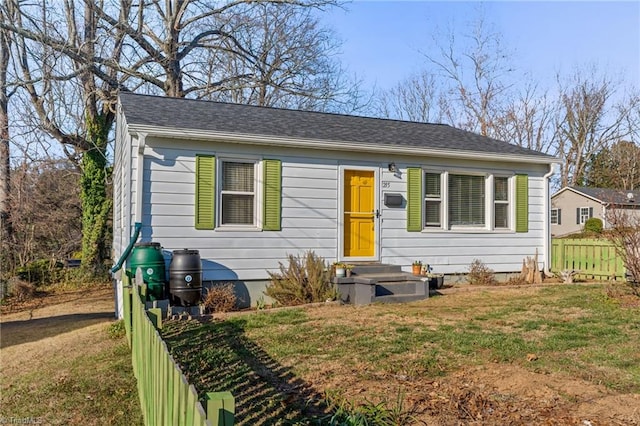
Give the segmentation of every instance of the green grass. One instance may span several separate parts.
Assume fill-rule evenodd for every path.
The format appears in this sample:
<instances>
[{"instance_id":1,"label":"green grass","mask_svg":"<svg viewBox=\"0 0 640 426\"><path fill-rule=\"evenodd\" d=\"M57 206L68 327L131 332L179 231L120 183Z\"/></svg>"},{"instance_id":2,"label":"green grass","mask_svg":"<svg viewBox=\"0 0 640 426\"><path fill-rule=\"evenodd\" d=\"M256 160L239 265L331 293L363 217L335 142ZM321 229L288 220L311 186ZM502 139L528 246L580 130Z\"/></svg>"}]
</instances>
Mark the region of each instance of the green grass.
<instances>
[{"instance_id":1,"label":"green grass","mask_svg":"<svg viewBox=\"0 0 640 426\"><path fill-rule=\"evenodd\" d=\"M165 340L202 396L207 391L230 390L236 398L238 424L253 424L266 415L292 421L319 416L330 405L325 393L307 388L301 378L323 365L333 365L356 371L363 380L399 374L415 377L437 377L449 374L465 366L498 363L515 365L538 372L562 373L596 384L603 384L613 390L629 393L640 393L640 313L638 308L624 308L607 296L604 285L564 285L543 288L529 294L502 292L473 292L455 297L445 296L405 305L373 305L357 309L347 306L311 310L299 309L234 316L226 321L207 324L191 322L168 322L163 332ZM295 401L307 401L309 405L290 403L291 389L304 390ZM340 394L345 390L338 388L322 390ZM535 354L537 358L533 363L528 358L528 354ZM269 402L266 408L260 406L264 398ZM326 375L334 374L327 368Z\"/></svg>"},{"instance_id":2,"label":"green grass","mask_svg":"<svg viewBox=\"0 0 640 426\"><path fill-rule=\"evenodd\" d=\"M0 417L7 419L20 419L25 422L32 421L42 424L65 425L73 424L94 425L141 425L142 420L135 380L133 376L131 364L131 354L125 338L117 332L118 325L112 325L105 328L91 344L100 346L99 352L80 346L67 348L63 353L54 354L37 369L21 373L9 372L2 379L2 391L0 409Z\"/></svg>"}]
</instances>

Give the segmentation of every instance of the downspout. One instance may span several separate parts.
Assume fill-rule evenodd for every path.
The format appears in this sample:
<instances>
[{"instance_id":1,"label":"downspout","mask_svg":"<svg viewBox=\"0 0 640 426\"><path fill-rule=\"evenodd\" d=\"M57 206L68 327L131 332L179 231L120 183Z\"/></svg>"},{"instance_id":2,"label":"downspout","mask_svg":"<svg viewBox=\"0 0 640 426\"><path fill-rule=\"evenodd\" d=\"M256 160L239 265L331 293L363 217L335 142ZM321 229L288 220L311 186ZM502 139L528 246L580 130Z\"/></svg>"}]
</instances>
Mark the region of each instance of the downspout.
<instances>
[{"instance_id":1,"label":"downspout","mask_svg":"<svg viewBox=\"0 0 640 426\"><path fill-rule=\"evenodd\" d=\"M111 273L114 274L121 269L125 261L128 257L131 252L133 247L137 240L139 236L142 226L141 222L136 222L134 226L134 233L131 237L128 245L122 254L120 258L116 264L111 268Z\"/></svg>"},{"instance_id":2,"label":"downspout","mask_svg":"<svg viewBox=\"0 0 640 426\"><path fill-rule=\"evenodd\" d=\"M550 220L550 188L549 179L555 172L555 163L549 164L549 172L544 175L543 177L545 185L544 208L545 213L544 230L544 240L543 244L544 256L544 271L545 276L550 276L551 274L549 269L551 253L550 254L551 243Z\"/></svg>"},{"instance_id":3,"label":"downspout","mask_svg":"<svg viewBox=\"0 0 640 426\"><path fill-rule=\"evenodd\" d=\"M111 273L114 274L121 269L124 263L130 254L140 234L142 227L142 204L143 196L142 192L143 186L143 180L144 152L146 144L146 134L142 133L138 133L137 179L136 200L136 210L135 217L134 232L130 239L129 243L116 264L111 269Z\"/></svg>"}]
</instances>

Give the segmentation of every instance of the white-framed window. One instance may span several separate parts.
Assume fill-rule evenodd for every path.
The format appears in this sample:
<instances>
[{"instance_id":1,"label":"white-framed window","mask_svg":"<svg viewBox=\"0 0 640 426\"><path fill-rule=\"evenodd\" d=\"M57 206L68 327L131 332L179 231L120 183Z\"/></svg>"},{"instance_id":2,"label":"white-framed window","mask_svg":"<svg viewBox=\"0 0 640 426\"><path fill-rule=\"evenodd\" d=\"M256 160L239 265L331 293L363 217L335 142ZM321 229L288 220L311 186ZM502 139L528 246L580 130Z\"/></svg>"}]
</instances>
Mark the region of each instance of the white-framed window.
<instances>
[{"instance_id":1,"label":"white-framed window","mask_svg":"<svg viewBox=\"0 0 640 426\"><path fill-rule=\"evenodd\" d=\"M578 220L579 224L583 224L591 217L592 213L592 209L588 207L581 207L579 208L578 209Z\"/></svg>"},{"instance_id":2,"label":"white-framed window","mask_svg":"<svg viewBox=\"0 0 640 426\"><path fill-rule=\"evenodd\" d=\"M501 176L494 176L494 228L499 229L506 229L510 228L510 199L509 178Z\"/></svg>"},{"instance_id":3,"label":"white-framed window","mask_svg":"<svg viewBox=\"0 0 640 426\"><path fill-rule=\"evenodd\" d=\"M256 175L257 161L247 160L240 160L222 159L219 163L220 167L219 204L219 218L221 226L257 226L257 208Z\"/></svg>"},{"instance_id":4,"label":"white-framed window","mask_svg":"<svg viewBox=\"0 0 640 426\"><path fill-rule=\"evenodd\" d=\"M552 208L550 214L550 220L551 224L561 225L561 209L557 208Z\"/></svg>"},{"instance_id":5,"label":"white-framed window","mask_svg":"<svg viewBox=\"0 0 640 426\"><path fill-rule=\"evenodd\" d=\"M424 213L424 226L428 228L436 227L439 228L442 226L442 198L441 173L429 173L428 171L425 175L425 193L424 202L425 206Z\"/></svg>"},{"instance_id":6,"label":"white-framed window","mask_svg":"<svg viewBox=\"0 0 640 426\"><path fill-rule=\"evenodd\" d=\"M440 228L449 229L488 229L509 230L513 228L513 188L511 176L495 176L488 174L456 172L427 171L423 175L424 200L423 223L424 229Z\"/></svg>"}]
</instances>

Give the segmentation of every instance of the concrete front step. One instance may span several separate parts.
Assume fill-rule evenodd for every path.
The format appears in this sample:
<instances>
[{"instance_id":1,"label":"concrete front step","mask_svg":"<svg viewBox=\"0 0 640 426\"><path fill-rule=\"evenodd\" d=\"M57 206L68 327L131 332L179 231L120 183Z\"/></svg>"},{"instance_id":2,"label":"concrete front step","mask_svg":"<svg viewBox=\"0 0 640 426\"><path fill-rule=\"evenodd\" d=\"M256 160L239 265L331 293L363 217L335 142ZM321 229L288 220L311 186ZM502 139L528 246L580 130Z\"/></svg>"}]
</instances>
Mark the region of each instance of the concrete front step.
<instances>
[{"instance_id":1,"label":"concrete front step","mask_svg":"<svg viewBox=\"0 0 640 426\"><path fill-rule=\"evenodd\" d=\"M341 293L343 302L359 305L363 305L376 302L388 303L421 300L429 297L428 283L420 277L403 271L400 265L378 264L365 264L355 264L351 277L335 279Z\"/></svg>"},{"instance_id":2,"label":"concrete front step","mask_svg":"<svg viewBox=\"0 0 640 426\"><path fill-rule=\"evenodd\" d=\"M400 265L380 264L358 264L354 264L353 273L357 275L366 275L389 274L395 274L402 273L402 269Z\"/></svg>"},{"instance_id":3,"label":"concrete front step","mask_svg":"<svg viewBox=\"0 0 640 426\"><path fill-rule=\"evenodd\" d=\"M396 282L378 282L376 285L375 296L400 295L425 295L425 284L421 281L400 281Z\"/></svg>"},{"instance_id":4,"label":"concrete front step","mask_svg":"<svg viewBox=\"0 0 640 426\"><path fill-rule=\"evenodd\" d=\"M421 281L420 277L415 276L411 274L400 272L402 273L394 273L374 274L354 275L363 278L373 280L378 283L408 282L419 282Z\"/></svg>"},{"instance_id":5,"label":"concrete front step","mask_svg":"<svg viewBox=\"0 0 640 426\"><path fill-rule=\"evenodd\" d=\"M428 298L428 295L388 295L384 296L376 296L372 303L406 303L418 301L423 300Z\"/></svg>"}]
</instances>

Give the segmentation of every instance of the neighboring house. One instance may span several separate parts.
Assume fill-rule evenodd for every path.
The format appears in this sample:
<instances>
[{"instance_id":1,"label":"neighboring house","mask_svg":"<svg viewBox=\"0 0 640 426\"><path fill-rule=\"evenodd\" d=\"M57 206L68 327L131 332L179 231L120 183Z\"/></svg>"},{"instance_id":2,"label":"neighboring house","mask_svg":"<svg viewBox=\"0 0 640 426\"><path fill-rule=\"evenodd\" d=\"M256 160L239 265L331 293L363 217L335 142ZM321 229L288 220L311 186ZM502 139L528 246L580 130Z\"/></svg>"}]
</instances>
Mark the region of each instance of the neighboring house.
<instances>
[{"instance_id":1,"label":"neighboring house","mask_svg":"<svg viewBox=\"0 0 640 426\"><path fill-rule=\"evenodd\" d=\"M640 215L640 191L631 191L603 188L577 187L564 187L551 197L551 209L550 216L552 236L562 236L583 231L585 222L590 218L595 217L601 219L605 229L609 227L606 219L607 211L615 207Z\"/></svg>"},{"instance_id":2,"label":"neighboring house","mask_svg":"<svg viewBox=\"0 0 640 426\"><path fill-rule=\"evenodd\" d=\"M168 255L173 249L198 249L202 259L204 281L233 281L244 288L254 302L268 281L267 271L275 271L288 254L301 254L311 249L328 261L373 262L400 265L408 271L415 259L430 264L434 271L447 274L465 273L476 258L498 273L520 271L524 257L540 253L541 267L547 267L550 246L549 219L549 178L555 157L443 125L421 123L121 93L118 106L113 183L114 189L113 256L117 261L129 243L136 222L142 225L140 241L161 243Z\"/></svg>"}]
</instances>

